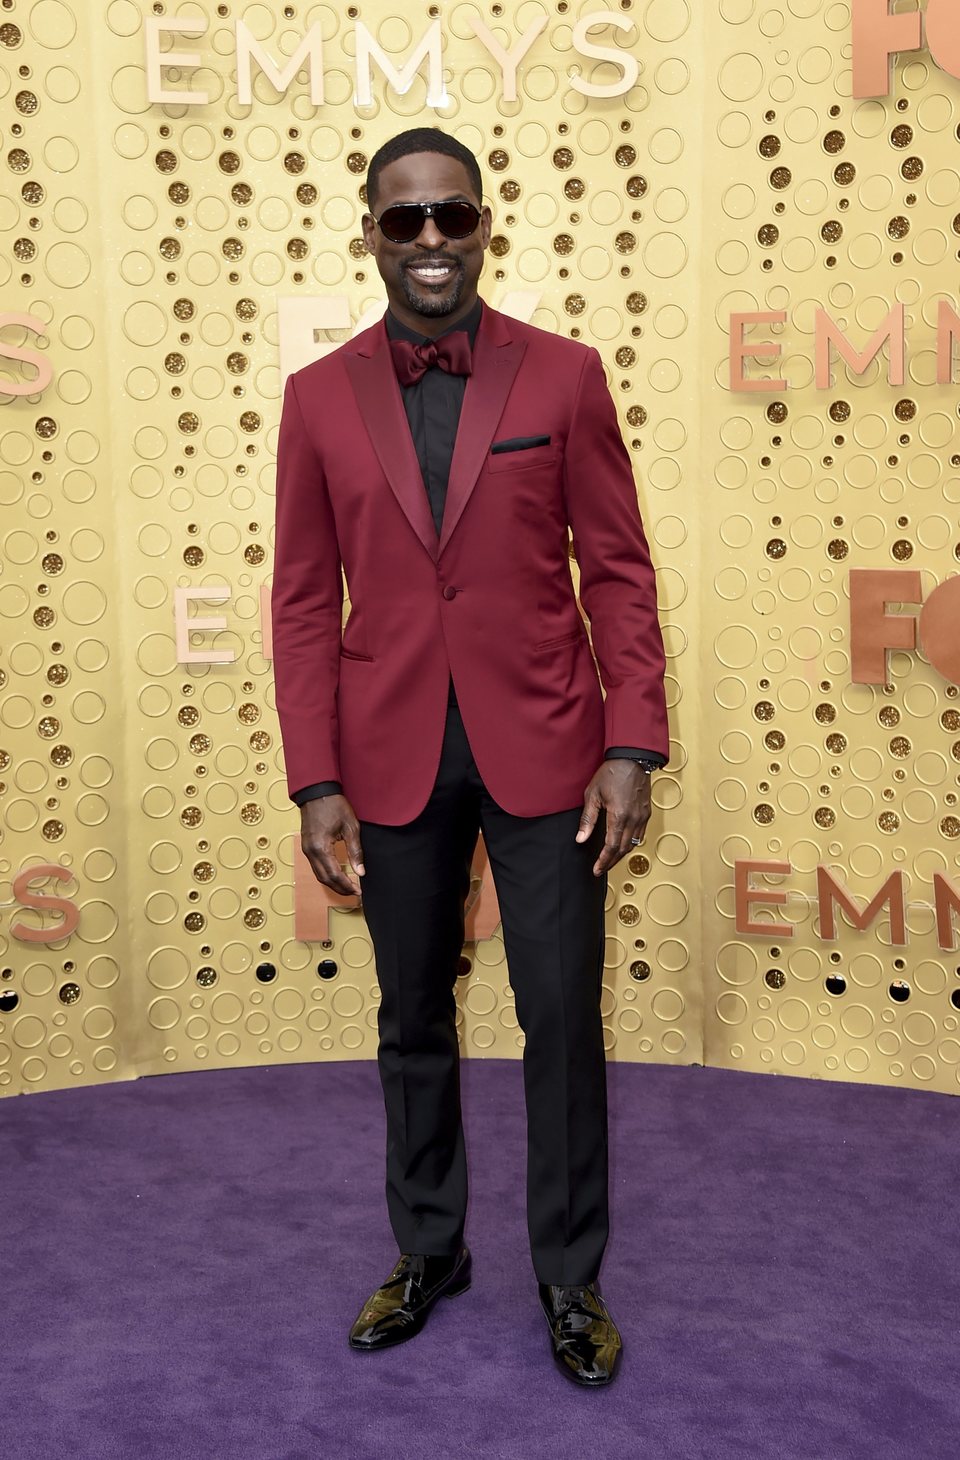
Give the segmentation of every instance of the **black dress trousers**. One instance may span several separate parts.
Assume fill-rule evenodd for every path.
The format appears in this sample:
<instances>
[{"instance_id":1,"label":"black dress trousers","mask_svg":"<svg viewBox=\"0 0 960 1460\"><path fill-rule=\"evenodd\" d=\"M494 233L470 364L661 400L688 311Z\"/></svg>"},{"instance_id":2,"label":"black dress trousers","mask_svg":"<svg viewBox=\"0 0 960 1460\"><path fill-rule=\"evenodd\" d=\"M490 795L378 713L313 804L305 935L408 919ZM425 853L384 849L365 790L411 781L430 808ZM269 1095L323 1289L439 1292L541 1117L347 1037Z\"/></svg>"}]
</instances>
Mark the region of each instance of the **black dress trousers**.
<instances>
[{"instance_id":1,"label":"black dress trousers","mask_svg":"<svg viewBox=\"0 0 960 1460\"><path fill-rule=\"evenodd\" d=\"M499 902L509 976L525 1041L523 1059L527 1127L527 1219L534 1269L540 1282L567 1285L596 1279L608 1233L606 1075L600 1006L607 876L594 877L591 869L604 841L604 812L586 843L574 841L583 807L526 819L508 814L489 795L478 773L457 705L450 704L437 778L427 805L415 821L397 826L361 821L363 910L373 942L380 990L378 1061L387 1119L386 1195L390 1220L400 1251L436 1255L456 1253L463 1237L467 1196L467 1173L460 1105L459 1056L454 989L462 950L472 857L482 828Z\"/></svg>"}]
</instances>

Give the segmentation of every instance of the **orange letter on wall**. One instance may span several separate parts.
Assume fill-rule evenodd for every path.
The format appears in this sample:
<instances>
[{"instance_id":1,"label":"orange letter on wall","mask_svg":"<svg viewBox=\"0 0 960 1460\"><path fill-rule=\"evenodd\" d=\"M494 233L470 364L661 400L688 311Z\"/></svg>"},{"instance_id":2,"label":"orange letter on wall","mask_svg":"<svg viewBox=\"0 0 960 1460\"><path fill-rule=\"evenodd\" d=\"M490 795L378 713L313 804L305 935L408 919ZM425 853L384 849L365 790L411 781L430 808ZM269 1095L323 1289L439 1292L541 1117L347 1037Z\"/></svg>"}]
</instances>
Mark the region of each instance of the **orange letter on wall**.
<instances>
[{"instance_id":1,"label":"orange letter on wall","mask_svg":"<svg viewBox=\"0 0 960 1460\"><path fill-rule=\"evenodd\" d=\"M884 611L888 603L920 603L922 599L921 574L915 570L893 570L851 569L849 577L851 649L851 678L856 683L885 684L887 678L886 649L913 650L916 646L917 625L913 615L889 615Z\"/></svg>"},{"instance_id":2,"label":"orange letter on wall","mask_svg":"<svg viewBox=\"0 0 960 1460\"><path fill-rule=\"evenodd\" d=\"M146 16L144 22L146 49L146 68L147 98L149 103L197 106L208 105L210 95L206 92L176 91L165 87L162 71L167 67L194 68L201 66L202 58L199 52L160 51L160 32L176 31L189 36L199 36L207 33L208 21L183 18L159 19L154 16Z\"/></svg>"},{"instance_id":3,"label":"orange letter on wall","mask_svg":"<svg viewBox=\"0 0 960 1460\"><path fill-rule=\"evenodd\" d=\"M330 908L336 908L351 911L360 907L360 898L355 895L342 895L317 880L307 858L303 852L298 837L294 840L294 937L301 942L327 941L330 937L329 924ZM343 861L347 861L344 848ZM338 852L338 862L342 855Z\"/></svg>"},{"instance_id":4,"label":"orange letter on wall","mask_svg":"<svg viewBox=\"0 0 960 1460\"><path fill-rule=\"evenodd\" d=\"M928 48L937 65L953 77L960 78L960 17L955 0L928 0L924 21L925 37Z\"/></svg>"},{"instance_id":5,"label":"orange letter on wall","mask_svg":"<svg viewBox=\"0 0 960 1460\"><path fill-rule=\"evenodd\" d=\"M329 915L331 908L352 911L363 908L361 899L354 895L341 895L317 880L297 837L294 841L294 903L296 940L306 942L325 941L330 939ZM500 923L500 914L496 892L489 866L484 841L479 837L471 868L471 887L465 910L465 943L491 939Z\"/></svg>"},{"instance_id":6,"label":"orange letter on wall","mask_svg":"<svg viewBox=\"0 0 960 1460\"><path fill-rule=\"evenodd\" d=\"M501 921L498 900L484 841L482 835L478 840L471 868L471 891L468 896L465 913L465 942L477 942L492 938Z\"/></svg>"},{"instance_id":7,"label":"orange letter on wall","mask_svg":"<svg viewBox=\"0 0 960 1460\"><path fill-rule=\"evenodd\" d=\"M735 927L738 934L749 936L777 937L783 939L794 937L794 930L790 924L774 922L756 922L752 920L751 909L754 903L781 904L786 903L787 895L785 890L761 889L752 886L750 880L751 874L788 875L793 868L789 862L747 859L734 861L735 885Z\"/></svg>"},{"instance_id":8,"label":"orange letter on wall","mask_svg":"<svg viewBox=\"0 0 960 1460\"><path fill-rule=\"evenodd\" d=\"M225 617L189 617L188 603L195 598L213 602L224 602L231 596L231 588L227 585L209 585L205 587L175 587L174 593L175 637L178 663L227 663L236 660L236 653L231 649L204 649L194 650L189 647L189 634L191 630L214 630L228 627Z\"/></svg>"},{"instance_id":9,"label":"orange letter on wall","mask_svg":"<svg viewBox=\"0 0 960 1460\"><path fill-rule=\"evenodd\" d=\"M70 936L78 926L80 914L76 904L69 900L30 890L29 883L37 878L49 876L59 881L70 881L74 875L72 871L60 864L41 863L30 866L17 874L13 880L14 897L22 906L36 909L42 912L61 912L64 918L60 925L50 928L32 928L22 923L16 922L11 924L10 933L22 942L35 943L51 943Z\"/></svg>"},{"instance_id":10,"label":"orange letter on wall","mask_svg":"<svg viewBox=\"0 0 960 1460\"><path fill-rule=\"evenodd\" d=\"M765 359L777 359L781 352L779 344L769 341L746 342L743 337L745 324L786 322L786 311L765 311L761 312L730 313L730 390L735 391L752 391L775 392L787 389L787 381L783 379L747 379L743 372L743 360L749 356Z\"/></svg>"},{"instance_id":11,"label":"orange letter on wall","mask_svg":"<svg viewBox=\"0 0 960 1460\"><path fill-rule=\"evenodd\" d=\"M11 381L0 381L0 391L5 395L26 397L42 393L53 379L53 370L48 360L38 352L0 341L0 360L17 360L32 365L37 371L37 377L32 380L15 383ZM9 325L20 326L40 335L46 335L48 326L40 319L28 313L3 310L0 314L0 328Z\"/></svg>"},{"instance_id":12,"label":"orange letter on wall","mask_svg":"<svg viewBox=\"0 0 960 1460\"><path fill-rule=\"evenodd\" d=\"M903 385L905 373L904 304L898 302L890 311L862 351L857 352L832 318L821 306L815 310L815 385L817 389L831 390L830 367L830 344L835 344L839 355L856 374L862 374L881 348L885 340L889 340L888 384Z\"/></svg>"},{"instance_id":13,"label":"orange letter on wall","mask_svg":"<svg viewBox=\"0 0 960 1460\"><path fill-rule=\"evenodd\" d=\"M960 578L954 576L937 586L923 605L919 622L920 639L924 651L936 669L947 679L953 683L960 681L960 635L957 630L960 623Z\"/></svg>"},{"instance_id":14,"label":"orange letter on wall","mask_svg":"<svg viewBox=\"0 0 960 1460\"><path fill-rule=\"evenodd\" d=\"M864 931L877 915L884 903L889 905L892 944L899 946L906 945L904 886L904 873L898 869L889 876L861 914L849 893L824 864L820 864L817 869L820 928L821 937L830 941L837 937L834 903L838 903L856 931Z\"/></svg>"},{"instance_id":15,"label":"orange letter on wall","mask_svg":"<svg viewBox=\"0 0 960 1460\"><path fill-rule=\"evenodd\" d=\"M497 38L478 17L471 17L467 23L492 56L500 68L502 81L502 100L509 102L517 102L517 70L520 63L548 23L548 16L542 12L528 27L509 53L504 49Z\"/></svg>"},{"instance_id":16,"label":"orange letter on wall","mask_svg":"<svg viewBox=\"0 0 960 1460\"><path fill-rule=\"evenodd\" d=\"M960 333L960 317L947 300L941 299L938 303L937 346L937 384L953 384L953 343Z\"/></svg>"},{"instance_id":17,"label":"orange letter on wall","mask_svg":"<svg viewBox=\"0 0 960 1460\"><path fill-rule=\"evenodd\" d=\"M638 79L639 64L636 58L613 47L599 46L589 40L590 29L605 25L621 32L630 31L635 23L609 8L583 16L574 25L572 35L573 48L582 56L607 62L619 68L623 74L618 80L610 83L596 83L585 80L574 69L568 73L571 87L585 96L594 97L611 97L623 95L631 89Z\"/></svg>"},{"instance_id":18,"label":"orange letter on wall","mask_svg":"<svg viewBox=\"0 0 960 1460\"><path fill-rule=\"evenodd\" d=\"M949 951L954 951L956 943L952 921L952 912L960 913L960 892L941 872L934 872L933 881L938 943L940 948Z\"/></svg>"},{"instance_id":19,"label":"orange letter on wall","mask_svg":"<svg viewBox=\"0 0 960 1460\"><path fill-rule=\"evenodd\" d=\"M852 0L853 94L855 98L887 96L890 90L889 58L894 52L920 49L922 42L920 12L895 15L889 14L889 0Z\"/></svg>"},{"instance_id":20,"label":"orange letter on wall","mask_svg":"<svg viewBox=\"0 0 960 1460\"><path fill-rule=\"evenodd\" d=\"M260 621L261 625L261 653L264 659L272 661L272 617L271 588L269 584L261 584L259 592Z\"/></svg>"}]
</instances>

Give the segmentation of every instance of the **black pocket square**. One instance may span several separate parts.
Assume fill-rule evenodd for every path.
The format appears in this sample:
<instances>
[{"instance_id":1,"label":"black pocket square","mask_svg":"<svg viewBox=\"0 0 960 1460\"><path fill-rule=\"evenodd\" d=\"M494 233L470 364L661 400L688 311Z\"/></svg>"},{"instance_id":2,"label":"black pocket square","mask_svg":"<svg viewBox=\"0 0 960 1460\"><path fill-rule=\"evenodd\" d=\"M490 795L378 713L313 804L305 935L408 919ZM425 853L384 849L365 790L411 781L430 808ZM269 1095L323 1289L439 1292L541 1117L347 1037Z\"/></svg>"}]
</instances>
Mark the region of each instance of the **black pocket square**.
<instances>
[{"instance_id":1,"label":"black pocket square","mask_svg":"<svg viewBox=\"0 0 960 1460\"><path fill-rule=\"evenodd\" d=\"M540 435L510 438L493 443L491 447L491 454L495 454L523 450L551 444L551 435Z\"/></svg>"}]
</instances>

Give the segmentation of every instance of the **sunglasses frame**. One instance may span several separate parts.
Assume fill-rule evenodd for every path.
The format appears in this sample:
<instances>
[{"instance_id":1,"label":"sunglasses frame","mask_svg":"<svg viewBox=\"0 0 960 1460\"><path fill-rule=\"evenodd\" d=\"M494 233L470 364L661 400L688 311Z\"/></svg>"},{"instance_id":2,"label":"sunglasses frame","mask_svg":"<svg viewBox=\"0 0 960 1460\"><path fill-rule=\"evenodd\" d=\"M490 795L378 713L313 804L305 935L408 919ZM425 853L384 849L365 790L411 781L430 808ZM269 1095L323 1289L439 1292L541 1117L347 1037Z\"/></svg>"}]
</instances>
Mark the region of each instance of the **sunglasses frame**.
<instances>
[{"instance_id":1,"label":"sunglasses frame","mask_svg":"<svg viewBox=\"0 0 960 1460\"><path fill-rule=\"evenodd\" d=\"M375 221L383 234L389 241L396 243L409 243L414 241L422 230L424 222L428 217L434 217L437 227L444 237L453 240L459 240L469 237L479 225L482 215L480 210L466 199L450 199L437 202L421 203L398 203L384 209L382 214ZM399 209L420 211L421 217L420 226L410 238L394 238L383 228L382 219L391 212ZM437 210L452 206L470 209L477 216L472 226L463 233L450 234L445 231L436 217Z\"/></svg>"}]
</instances>

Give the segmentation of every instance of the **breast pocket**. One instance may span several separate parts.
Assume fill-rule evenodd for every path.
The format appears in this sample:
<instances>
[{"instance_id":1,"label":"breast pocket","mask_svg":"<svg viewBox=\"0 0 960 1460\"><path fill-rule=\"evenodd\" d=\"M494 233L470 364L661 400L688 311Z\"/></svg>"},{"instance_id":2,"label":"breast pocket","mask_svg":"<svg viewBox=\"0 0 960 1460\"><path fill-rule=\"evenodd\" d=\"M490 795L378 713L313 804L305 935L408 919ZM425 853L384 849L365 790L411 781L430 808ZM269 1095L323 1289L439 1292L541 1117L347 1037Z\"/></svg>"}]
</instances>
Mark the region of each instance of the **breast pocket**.
<instances>
[{"instance_id":1,"label":"breast pocket","mask_svg":"<svg viewBox=\"0 0 960 1460\"><path fill-rule=\"evenodd\" d=\"M531 444L525 444L528 438L515 438L520 444L515 444L513 440L495 443L487 457L486 468L490 473L507 472L515 473L556 464L560 457L560 446L546 438L530 438Z\"/></svg>"}]
</instances>

